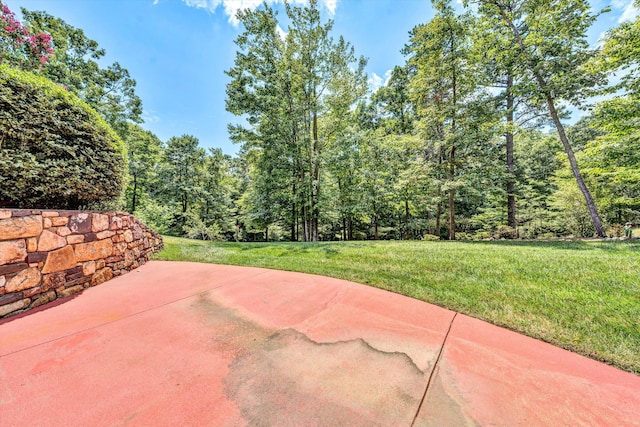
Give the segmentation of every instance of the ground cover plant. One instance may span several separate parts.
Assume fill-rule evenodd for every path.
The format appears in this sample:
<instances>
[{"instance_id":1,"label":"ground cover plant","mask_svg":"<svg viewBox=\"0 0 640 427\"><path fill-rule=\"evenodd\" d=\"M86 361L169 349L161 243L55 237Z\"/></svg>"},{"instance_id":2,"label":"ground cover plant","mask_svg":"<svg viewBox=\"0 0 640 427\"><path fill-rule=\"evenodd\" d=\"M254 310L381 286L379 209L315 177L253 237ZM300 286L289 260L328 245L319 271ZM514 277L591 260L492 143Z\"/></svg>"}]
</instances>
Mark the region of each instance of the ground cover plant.
<instances>
[{"instance_id":1,"label":"ground cover plant","mask_svg":"<svg viewBox=\"0 0 640 427\"><path fill-rule=\"evenodd\" d=\"M638 374L640 368L640 241L573 241L551 242L511 241L461 242L376 241L309 243L231 243L209 242L170 237L165 237L165 250L154 257L159 260L191 261L263 267L316 274L349 280L388 290L442 306L525 334Z\"/></svg>"}]
</instances>

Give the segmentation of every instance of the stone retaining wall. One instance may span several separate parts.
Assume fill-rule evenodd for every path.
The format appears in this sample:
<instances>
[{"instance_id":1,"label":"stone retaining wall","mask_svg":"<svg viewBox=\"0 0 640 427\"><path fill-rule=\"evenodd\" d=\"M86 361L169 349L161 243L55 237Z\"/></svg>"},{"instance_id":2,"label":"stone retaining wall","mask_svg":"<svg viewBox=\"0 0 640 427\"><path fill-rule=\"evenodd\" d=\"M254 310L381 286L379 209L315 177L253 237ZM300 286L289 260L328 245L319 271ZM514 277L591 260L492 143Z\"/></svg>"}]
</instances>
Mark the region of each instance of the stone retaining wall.
<instances>
[{"instance_id":1,"label":"stone retaining wall","mask_svg":"<svg viewBox=\"0 0 640 427\"><path fill-rule=\"evenodd\" d=\"M62 211L44 210L0 210L0 318L10 316L76 293L134 269L148 261L149 255L162 249L163 243L160 236L127 213L117 212Z\"/></svg>"}]
</instances>

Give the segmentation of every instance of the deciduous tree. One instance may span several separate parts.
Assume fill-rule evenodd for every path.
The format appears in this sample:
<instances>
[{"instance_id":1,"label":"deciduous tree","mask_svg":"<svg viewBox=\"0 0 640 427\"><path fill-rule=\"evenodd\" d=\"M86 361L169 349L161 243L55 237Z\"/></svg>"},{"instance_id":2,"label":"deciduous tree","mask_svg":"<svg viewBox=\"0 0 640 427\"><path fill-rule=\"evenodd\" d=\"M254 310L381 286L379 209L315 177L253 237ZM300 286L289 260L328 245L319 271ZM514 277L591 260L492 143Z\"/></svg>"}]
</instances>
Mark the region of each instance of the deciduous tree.
<instances>
[{"instance_id":1,"label":"deciduous tree","mask_svg":"<svg viewBox=\"0 0 640 427\"><path fill-rule=\"evenodd\" d=\"M499 17L502 27L509 32L512 46L517 49L517 59L520 66L514 72L521 74L519 90L536 104L541 102L545 104L561 140L571 168L572 173L585 200L597 236L605 237L605 232L597 207L581 173L571 143L566 135L565 128L561 120L560 103L565 102L580 106L593 91L604 82L604 75L587 66L589 60L596 53L590 48L586 39L587 31L598 16L592 13L589 3L583 0L478 0L480 18L485 19L493 19Z\"/></svg>"}]
</instances>

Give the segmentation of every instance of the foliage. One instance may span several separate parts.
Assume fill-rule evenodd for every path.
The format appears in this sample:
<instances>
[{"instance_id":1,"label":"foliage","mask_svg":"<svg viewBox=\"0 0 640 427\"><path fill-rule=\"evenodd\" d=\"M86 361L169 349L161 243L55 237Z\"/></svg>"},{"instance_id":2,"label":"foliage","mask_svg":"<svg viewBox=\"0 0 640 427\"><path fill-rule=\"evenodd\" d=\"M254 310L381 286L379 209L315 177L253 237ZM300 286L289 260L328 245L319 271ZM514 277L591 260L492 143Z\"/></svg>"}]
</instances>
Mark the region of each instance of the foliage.
<instances>
[{"instance_id":1,"label":"foliage","mask_svg":"<svg viewBox=\"0 0 640 427\"><path fill-rule=\"evenodd\" d=\"M624 226L621 224L612 224L607 230L607 236L611 238L618 238L623 236L624 230Z\"/></svg>"},{"instance_id":2,"label":"foliage","mask_svg":"<svg viewBox=\"0 0 640 427\"><path fill-rule=\"evenodd\" d=\"M40 11L29 11L23 8L22 12L26 28L33 32L47 35L51 41L55 52L44 65L41 70L42 74L57 83L62 85L92 106L122 138L126 139L127 122L141 122L142 106L140 98L135 93L136 82L130 76L128 71L116 62L103 69L100 63L106 52L100 48L97 42L87 37L82 29L75 28L61 19Z\"/></svg>"},{"instance_id":3,"label":"foliage","mask_svg":"<svg viewBox=\"0 0 640 427\"><path fill-rule=\"evenodd\" d=\"M497 228L493 237L496 239L514 239L517 237L517 233L516 229L513 228L505 225L499 225Z\"/></svg>"},{"instance_id":4,"label":"foliage","mask_svg":"<svg viewBox=\"0 0 640 427\"><path fill-rule=\"evenodd\" d=\"M627 221L640 219L640 152L638 148L640 144L640 98L631 96L609 99L598 104L589 120L592 126L602 131L586 142L583 152L578 154L585 168L585 173L598 199L606 222L611 223L622 223Z\"/></svg>"},{"instance_id":5,"label":"foliage","mask_svg":"<svg viewBox=\"0 0 640 427\"><path fill-rule=\"evenodd\" d=\"M122 141L95 111L75 96L48 80L1 64L0 69L0 178L0 205L24 208L75 208L86 207L93 203L113 201L121 195L125 170L125 149Z\"/></svg>"},{"instance_id":6,"label":"foliage","mask_svg":"<svg viewBox=\"0 0 640 427\"><path fill-rule=\"evenodd\" d=\"M585 200L593 226L598 236L604 237L605 233L594 199L583 177L572 146L566 134L559 109L562 101L579 106L599 87L603 85L606 79L604 71L589 66L590 60L596 53L589 46L586 35L588 29L597 18L586 0L533 0L494 2L489 0L478 0L479 12L482 19L493 20L503 29L513 47L513 55L505 56L510 65L519 64L513 70L516 76L521 75L513 89L527 97L533 105L546 105L564 148L572 173Z\"/></svg>"},{"instance_id":7,"label":"foliage","mask_svg":"<svg viewBox=\"0 0 640 427\"><path fill-rule=\"evenodd\" d=\"M595 231L592 224L586 207L582 201L581 194L575 183L570 178L570 172L565 168L562 174L556 180L558 189L550 199L550 206L555 209L558 213L556 217L556 223L553 228L563 235L568 235L574 237L593 237Z\"/></svg>"},{"instance_id":8,"label":"foliage","mask_svg":"<svg viewBox=\"0 0 640 427\"><path fill-rule=\"evenodd\" d=\"M4 4L0 0L0 64L8 64L28 70L36 70L40 68L49 61L54 52L50 35L44 32L40 32L33 34L17 20L14 13Z\"/></svg>"},{"instance_id":9,"label":"foliage","mask_svg":"<svg viewBox=\"0 0 640 427\"><path fill-rule=\"evenodd\" d=\"M252 164L253 182L260 187L253 191L252 200L257 202L253 218L266 226L272 223L282 205L271 200L287 203L292 234L297 236L298 220L302 227L302 240L316 242L319 238L319 222L322 215L323 191L325 175L323 169L326 152L346 125L350 107L363 95L365 83L363 71L365 60L356 58L353 47L341 37L336 42L330 34L334 22L322 22L317 0L311 0L308 6L296 8L286 3L286 11L289 24L286 37L282 37L277 29L279 24L275 12L265 3L262 9L242 11L237 15L245 30L236 40L239 49L232 68L226 73L232 78L227 87L227 110L237 115L246 115L247 126L234 126L230 128L234 141L243 143Z\"/></svg>"},{"instance_id":10,"label":"foliage","mask_svg":"<svg viewBox=\"0 0 640 427\"><path fill-rule=\"evenodd\" d=\"M426 24L418 26L412 30L409 43L404 52L410 55L408 65L411 71L409 85L409 97L416 108L418 134L424 142L422 149L424 164L433 183L438 201L447 200L448 219L448 238L454 241L456 230L456 205L460 206L461 198L473 197L473 188L481 179L478 174L489 168L493 169L493 163L495 159L494 138L496 131L494 111L489 107L488 94L482 90L477 79L478 65L471 55L471 34L469 30L474 20L469 14L457 16L449 2L435 2L437 12L434 18ZM437 216L441 212L438 205Z\"/></svg>"},{"instance_id":11,"label":"foliage","mask_svg":"<svg viewBox=\"0 0 640 427\"><path fill-rule=\"evenodd\" d=\"M421 240L426 241L436 241L441 239L437 236L430 234L424 234Z\"/></svg>"},{"instance_id":12,"label":"foliage","mask_svg":"<svg viewBox=\"0 0 640 427\"><path fill-rule=\"evenodd\" d=\"M166 144L161 143L155 135L135 125L129 124L127 144L131 148L128 186L125 193L127 207L133 211L148 225L166 234L212 239L233 238L234 205L238 203L241 191L236 187L237 183L233 177L232 159L217 149L206 151L200 146L198 139L190 135L170 138Z\"/></svg>"},{"instance_id":13,"label":"foliage","mask_svg":"<svg viewBox=\"0 0 640 427\"><path fill-rule=\"evenodd\" d=\"M597 64L596 67L602 70L611 71L618 71L622 72L622 78L619 84L615 85L611 88L614 91L620 88L626 89L631 94L640 95L640 18L636 17L635 20L621 23L619 26L607 32L603 40L604 44L601 56L596 59Z\"/></svg>"},{"instance_id":14,"label":"foliage","mask_svg":"<svg viewBox=\"0 0 640 427\"><path fill-rule=\"evenodd\" d=\"M236 58L228 71L227 109L245 121L229 127L232 140L241 144L239 155L233 158L216 149L205 150L193 136L185 135L163 142L140 126L141 103L135 92L136 83L119 63L103 66L105 51L82 30L44 12L23 11L24 25L4 6L0 20L0 62L45 76L87 102L120 135L128 151L127 178L122 180L122 165L115 185L102 192L108 200L63 202L80 205L125 207L156 228L171 235L226 240L290 240L435 239L543 238L593 235L601 218L604 228L640 219L640 104L638 92L638 18L607 31L601 48L587 45L584 33L597 17L585 1L547 0L475 1L461 13L447 0L434 0L434 17L410 31L405 49L406 63L394 67L385 85L372 92L366 92L365 60L356 56L352 45L333 33L333 22L323 20L316 0L305 5L287 4L282 19L267 5L237 15L243 27L236 41ZM78 169L47 163L47 173L57 176L50 199L78 185L87 196L100 192L75 178L87 167L89 177L108 167L101 155L77 140L67 147L61 139L41 138L44 111L16 92L24 112L21 138L32 138L40 144L33 152L13 150L0 178L45 195L45 188L29 184L45 167L35 161L50 154L66 165L77 152ZM568 104L584 107L594 92L608 96L572 127L565 130ZM68 119L64 110L47 108L55 114L55 132L64 133L81 125ZM9 132L16 141L17 128L6 125L0 149L9 153ZM620 81L605 88L606 75L620 74ZM3 188L3 196L12 192L34 199L34 194ZM548 134L547 125L554 124L558 136ZM8 110L2 109L0 116L7 125Z\"/></svg>"},{"instance_id":15,"label":"foliage","mask_svg":"<svg viewBox=\"0 0 640 427\"><path fill-rule=\"evenodd\" d=\"M640 316L640 293L637 273L640 269L640 241L584 242L529 242L507 241L475 242L387 242L259 243L214 243L172 238L165 238L165 251L153 257L157 259L254 266L317 274L349 280L388 290L442 306L531 336L636 373L640 373L640 331L637 320Z\"/></svg>"},{"instance_id":16,"label":"foliage","mask_svg":"<svg viewBox=\"0 0 640 427\"><path fill-rule=\"evenodd\" d=\"M217 223L213 223L208 225L200 218L193 218L195 219L185 226L185 233L186 237L191 238L196 238L202 240L217 240L221 239L222 235L221 230Z\"/></svg>"},{"instance_id":17,"label":"foliage","mask_svg":"<svg viewBox=\"0 0 640 427\"><path fill-rule=\"evenodd\" d=\"M127 148L128 160L128 178L125 193L126 202L125 207L129 213L135 213L140 204L144 204L149 195L153 190L158 178L158 165L160 158L162 147L162 142L151 132L143 129L138 125L129 122L126 134L125 144Z\"/></svg>"}]
</instances>

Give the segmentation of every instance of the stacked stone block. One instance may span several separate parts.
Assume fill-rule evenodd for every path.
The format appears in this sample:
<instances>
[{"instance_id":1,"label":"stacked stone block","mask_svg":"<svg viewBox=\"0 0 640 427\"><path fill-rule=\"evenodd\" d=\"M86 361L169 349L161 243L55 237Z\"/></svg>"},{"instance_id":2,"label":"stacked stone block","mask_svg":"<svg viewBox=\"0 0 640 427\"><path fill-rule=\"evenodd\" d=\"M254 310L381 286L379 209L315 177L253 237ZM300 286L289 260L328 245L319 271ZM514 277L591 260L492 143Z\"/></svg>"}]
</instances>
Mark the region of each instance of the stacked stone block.
<instances>
[{"instance_id":1,"label":"stacked stone block","mask_svg":"<svg viewBox=\"0 0 640 427\"><path fill-rule=\"evenodd\" d=\"M148 261L150 254L159 251L163 245L161 237L127 213L113 212L60 211L38 210L0 210L0 317L7 317L77 293L88 287L97 285L134 269Z\"/></svg>"}]
</instances>

